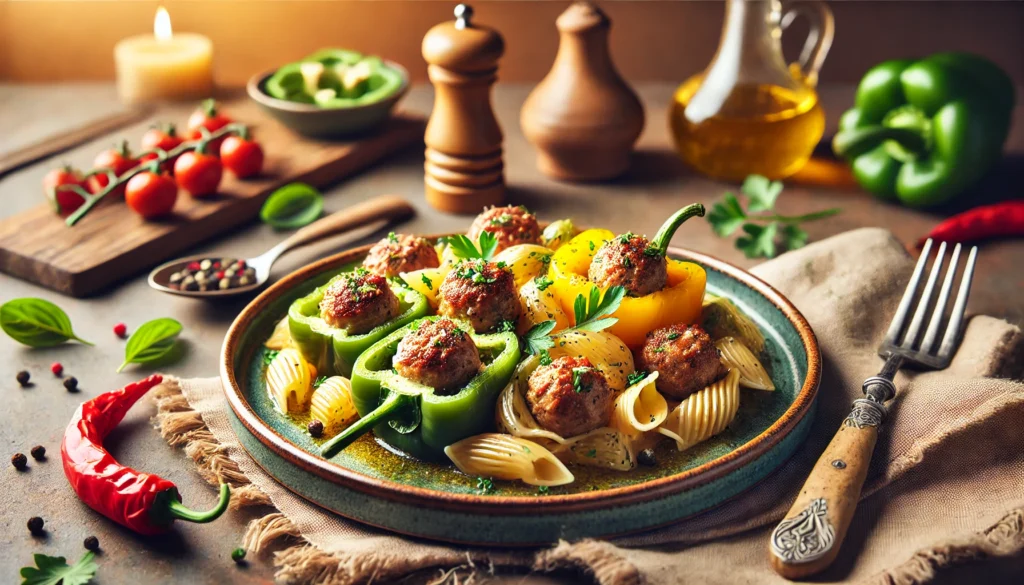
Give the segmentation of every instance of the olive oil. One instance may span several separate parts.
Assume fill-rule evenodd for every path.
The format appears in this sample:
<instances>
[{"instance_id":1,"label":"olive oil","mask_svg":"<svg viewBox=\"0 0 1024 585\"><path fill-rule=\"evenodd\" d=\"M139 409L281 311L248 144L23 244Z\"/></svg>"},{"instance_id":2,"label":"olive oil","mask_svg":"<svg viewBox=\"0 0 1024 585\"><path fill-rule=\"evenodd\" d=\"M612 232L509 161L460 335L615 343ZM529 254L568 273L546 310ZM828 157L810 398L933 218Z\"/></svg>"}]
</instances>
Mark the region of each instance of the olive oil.
<instances>
[{"instance_id":1,"label":"olive oil","mask_svg":"<svg viewBox=\"0 0 1024 585\"><path fill-rule=\"evenodd\" d=\"M703 82L703 75L696 75L685 82L677 89L670 107L669 122L678 153L685 162L701 173L724 180L741 181L750 174L759 174L775 180L791 176L806 163L824 131L824 114L813 88L794 89L762 84L736 84L714 113L708 116L687 108Z\"/></svg>"}]
</instances>

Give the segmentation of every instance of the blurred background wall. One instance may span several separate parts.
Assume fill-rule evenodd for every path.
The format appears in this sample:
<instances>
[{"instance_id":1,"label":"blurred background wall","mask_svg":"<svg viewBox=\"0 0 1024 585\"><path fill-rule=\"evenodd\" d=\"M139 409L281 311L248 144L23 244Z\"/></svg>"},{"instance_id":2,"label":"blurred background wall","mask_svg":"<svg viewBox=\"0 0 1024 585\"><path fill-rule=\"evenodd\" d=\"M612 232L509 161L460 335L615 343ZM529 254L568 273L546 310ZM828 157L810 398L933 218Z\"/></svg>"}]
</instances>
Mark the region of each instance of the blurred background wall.
<instances>
[{"instance_id":1,"label":"blurred background wall","mask_svg":"<svg viewBox=\"0 0 1024 585\"><path fill-rule=\"evenodd\" d=\"M240 86L252 75L326 46L339 46L381 55L403 63L418 82L425 79L426 67L420 54L420 39L433 24L452 17L453 0L169 0L162 2L170 12L175 30L204 33L215 41L215 76L221 85ZM821 76L824 82L856 82L872 63L899 56L918 56L941 50L969 50L988 56L1005 68L1020 84L1024 84L1024 1L959 0L955 1L851 0L829 2L836 16L836 39ZM27 82L113 79L113 45L123 37L151 31L154 12L160 2L149 0L0 0L0 80ZM705 67L717 47L725 0L607 0L599 3L613 20L612 49L616 64L631 81L679 81ZM499 28L507 41L506 55L501 63L500 78L506 81L536 81L548 71L558 44L554 20L569 2L552 0L474 0L477 21ZM797 23L785 34L786 55L795 59L807 28L804 23Z\"/></svg>"}]
</instances>

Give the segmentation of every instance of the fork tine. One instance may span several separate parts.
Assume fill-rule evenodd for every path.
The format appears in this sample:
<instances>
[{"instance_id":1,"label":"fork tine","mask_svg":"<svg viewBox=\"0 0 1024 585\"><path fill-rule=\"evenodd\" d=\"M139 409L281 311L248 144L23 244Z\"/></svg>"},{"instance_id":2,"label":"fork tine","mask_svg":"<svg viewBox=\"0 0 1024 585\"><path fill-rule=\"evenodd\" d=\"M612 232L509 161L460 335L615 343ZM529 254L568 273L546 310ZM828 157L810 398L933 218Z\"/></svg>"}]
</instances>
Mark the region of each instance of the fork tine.
<instances>
[{"instance_id":1,"label":"fork tine","mask_svg":"<svg viewBox=\"0 0 1024 585\"><path fill-rule=\"evenodd\" d=\"M969 254L962 278L960 288L951 313L950 320L940 346L938 356L943 359L951 357L956 348L963 328L966 306L971 287L977 252L977 247L972 247Z\"/></svg>"},{"instance_id":2,"label":"fork tine","mask_svg":"<svg viewBox=\"0 0 1024 585\"><path fill-rule=\"evenodd\" d=\"M905 335L901 347L911 349L916 342L921 330L925 317L928 313L935 286L942 269L946 247L946 242L941 242L933 266L913 317L910 325Z\"/></svg>"},{"instance_id":3,"label":"fork tine","mask_svg":"<svg viewBox=\"0 0 1024 585\"><path fill-rule=\"evenodd\" d=\"M897 340L904 325L925 267L926 267L928 258L933 242L933 240L929 238L925 243L916 266L895 314L892 320L884 342L891 345L896 345Z\"/></svg>"},{"instance_id":4,"label":"fork tine","mask_svg":"<svg viewBox=\"0 0 1024 585\"><path fill-rule=\"evenodd\" d=\"M953 281L957 268L962 245L957 243L953 251L943 284L924 338L921 344L920 351L924 353L930 353L937 339L940 328L953 284Z\"/></svg>"}]
</instances>

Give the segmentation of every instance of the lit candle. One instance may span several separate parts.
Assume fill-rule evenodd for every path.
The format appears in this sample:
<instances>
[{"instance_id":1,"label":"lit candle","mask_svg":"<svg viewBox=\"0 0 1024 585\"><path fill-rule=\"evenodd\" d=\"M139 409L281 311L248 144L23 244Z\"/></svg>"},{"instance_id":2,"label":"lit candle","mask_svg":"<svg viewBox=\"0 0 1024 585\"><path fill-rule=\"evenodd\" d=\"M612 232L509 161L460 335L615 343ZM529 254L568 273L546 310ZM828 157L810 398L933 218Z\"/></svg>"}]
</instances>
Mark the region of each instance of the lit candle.
<instances>
[{"instance_id":1,"label":"lit candle","mask_svg":"<svg viewBox=\"0 0 1024 585\"><path fill-rule=\"evenodd\" d=\"M213 89L212 72L212 43L210 39L199 34L187 33L172 34L170 18L166 9L161 6L156 12L153 35L141 35L127 38L119 42L114 49L119 94L124 103L137 103L168 99L174 100L199 99L209 97Z\"/></svg>"}]
</instances>

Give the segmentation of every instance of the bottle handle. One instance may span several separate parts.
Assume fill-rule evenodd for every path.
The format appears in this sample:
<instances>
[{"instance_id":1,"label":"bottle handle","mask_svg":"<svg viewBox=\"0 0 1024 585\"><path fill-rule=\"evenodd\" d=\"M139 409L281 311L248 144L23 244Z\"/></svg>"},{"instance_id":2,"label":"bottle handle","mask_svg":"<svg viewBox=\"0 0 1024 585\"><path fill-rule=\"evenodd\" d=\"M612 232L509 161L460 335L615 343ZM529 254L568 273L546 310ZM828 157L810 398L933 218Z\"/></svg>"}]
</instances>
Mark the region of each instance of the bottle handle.
<instances>
[{"instance_id":1,"label":"bottle handle","mask_svg":"<svg viewBox=\"0 0 1024 585\"><path fill-rule=\"evenodd\" d=\"M781 20L781 28L785 30L800 16L806 17L810 23L810 30L801 52L798 65L803 81L812 87L816 86L818 81L818 75L833 41L835 25L832 11L823 0L809 0L796 3L788 7Z\"/></svg>"}]
</instances>

